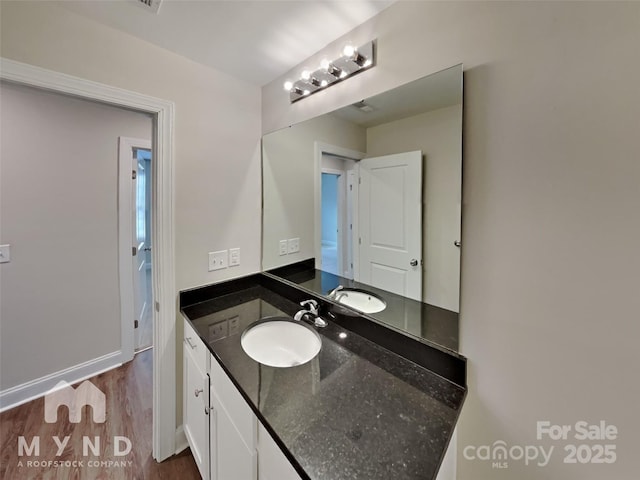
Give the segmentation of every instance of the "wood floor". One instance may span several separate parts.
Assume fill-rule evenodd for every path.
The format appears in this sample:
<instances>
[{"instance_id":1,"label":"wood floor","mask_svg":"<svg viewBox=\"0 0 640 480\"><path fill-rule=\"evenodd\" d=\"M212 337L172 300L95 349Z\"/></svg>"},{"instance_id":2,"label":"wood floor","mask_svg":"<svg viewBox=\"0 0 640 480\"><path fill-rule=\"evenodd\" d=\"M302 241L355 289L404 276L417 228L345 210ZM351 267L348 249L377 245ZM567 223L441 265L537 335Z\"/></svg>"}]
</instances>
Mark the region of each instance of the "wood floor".
<instances>
[{"instance_id":1,"label":"wood floor","mask_svg":"<svg viewBox=\"0 0 640 480\"><path fill-rule=\"evenodd\" d=\"M94 424L91 413L91 407L84 407L80 423L70 424L66 406L59 408L57 423L46 423L44 419L44 398L38 399L0 414L0 479L22 480L33 479L172 479L200 479L197 468L189 449L159 464L152 457L152 349L140 353L128 364L90 379L92 383L106 395L106 422ZM39 438L39 452L23 448L20 456L18 446L21 435L29 446L34 447L34 437ZM115 437L127 437L131 443L131 450L127 453L127 442ZM99 455L95 455L91 448L99 441ZM83 455L83 445L88 441L87 448L87 456ZM115 455L117 447L123 455ZM56 440L64 446L59 450ZM66 436L70 437L65 446L64 441Z\"/></svg>"}]
</instances>

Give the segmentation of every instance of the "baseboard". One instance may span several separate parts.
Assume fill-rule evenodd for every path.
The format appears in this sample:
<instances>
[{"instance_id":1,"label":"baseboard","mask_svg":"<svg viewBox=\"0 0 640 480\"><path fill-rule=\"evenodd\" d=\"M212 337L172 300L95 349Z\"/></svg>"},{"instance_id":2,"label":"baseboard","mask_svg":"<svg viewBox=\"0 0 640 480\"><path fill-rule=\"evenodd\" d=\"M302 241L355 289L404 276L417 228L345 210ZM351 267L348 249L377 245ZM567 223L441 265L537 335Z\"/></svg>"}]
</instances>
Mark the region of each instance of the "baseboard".
<instances>
[{"instance_id":1,"label":"baseboard","mask_svg":"<svg viewBox=\"0 0 640 480\"><path fill-rule=\"evenodd\" d=\"M183 425L180 425L176 430L175 437L175 441L176 449L175 454L177 454L189 447L189 446L184 430Z\"/></svg>"},{"instance_id":2,"label":"baseboard","mask_svg":"<svg viewBox=\"0 0 640 480\"><path fill-rule=\"evenodd\" d=\"M0 412L7 410L43 396L59 382L63 380L70 384L74 384L116 367L122 365L121 359L122 355L121 351L116 351L80 364L48 375L2 391L0 393Z\"/></svg>"}]
</instances>

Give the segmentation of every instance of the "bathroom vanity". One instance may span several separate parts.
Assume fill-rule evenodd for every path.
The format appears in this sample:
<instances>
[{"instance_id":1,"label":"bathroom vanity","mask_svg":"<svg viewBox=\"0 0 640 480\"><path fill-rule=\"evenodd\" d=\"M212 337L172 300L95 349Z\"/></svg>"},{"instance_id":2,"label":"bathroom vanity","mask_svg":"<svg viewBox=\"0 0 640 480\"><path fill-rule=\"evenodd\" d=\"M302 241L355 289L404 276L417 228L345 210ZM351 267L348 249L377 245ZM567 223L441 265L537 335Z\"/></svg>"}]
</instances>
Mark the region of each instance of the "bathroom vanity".
<instances>
[{"instance_id":1,"label":"bathroom vanity","mask_svg":"<svg viewBox=\"0 0 640 480\"><path fill-rule=\"evenodd\" d=\"M179 296L184 322L184 430L203 478L219 480L354 479L435 479L466 395L466 359L454 352L423 340L404 335L333 301L266 273L262 273L183 292ZM320 352L307 363L285 368L267 366L252 359L241 346L242 335L252 324L266 317L292 317L301 309L300 302L310 299L317 301L320 316L327 321L327 327L318 327L309 321L306 326L316 331L321 341Z\"/></svg>"}]
</instances>

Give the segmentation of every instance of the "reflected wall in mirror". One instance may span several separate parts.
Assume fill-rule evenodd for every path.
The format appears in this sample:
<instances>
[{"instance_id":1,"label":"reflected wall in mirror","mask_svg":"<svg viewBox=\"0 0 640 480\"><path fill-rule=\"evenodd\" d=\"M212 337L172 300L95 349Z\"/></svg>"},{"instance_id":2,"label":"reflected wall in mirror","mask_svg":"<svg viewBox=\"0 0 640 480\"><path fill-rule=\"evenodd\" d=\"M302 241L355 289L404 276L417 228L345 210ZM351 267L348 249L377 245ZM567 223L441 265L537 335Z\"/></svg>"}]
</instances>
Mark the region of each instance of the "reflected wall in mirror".
<instances>
[{"instance_id":1,"label":"reflected wall in mirror","mask_svg":"<svg viewBox=\"0 0 640 480\"><path fill-rule=\"evenodd\" d=\"M455 313L459 311L462 144L462 65L458 65L338 110L263 136L263 270L267 271L314 257L316 270L336 275L339 283L369 286Z\"/></svg>"}]
</instances>

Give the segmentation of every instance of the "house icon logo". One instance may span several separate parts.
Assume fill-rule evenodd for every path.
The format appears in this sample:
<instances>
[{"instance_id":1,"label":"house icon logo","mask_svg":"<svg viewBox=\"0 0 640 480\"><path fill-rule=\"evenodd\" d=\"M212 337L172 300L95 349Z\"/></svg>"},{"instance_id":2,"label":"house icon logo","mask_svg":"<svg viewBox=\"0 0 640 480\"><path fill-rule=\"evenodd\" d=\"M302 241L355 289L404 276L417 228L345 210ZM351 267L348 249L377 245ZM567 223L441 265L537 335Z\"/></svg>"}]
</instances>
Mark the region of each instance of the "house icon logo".
<instances>
[{"instance_id":1,"label":"house icon logo","mask_svg":"<svg viewBox=\"0 0 640 480\"><path fill-rule=\"evenodd\" d=\"M52 388L45 396L45 423L56 423L58 419L58 409L60 405L65 405L68 409L69 421L72 423L79 423L82 416L82 408L86 405L91 406L93 422L98 423L104 423L106 418L105 394L90 381L86 380L75 389L65 381L61 381Z\"/></svg>"}]
</instances>

